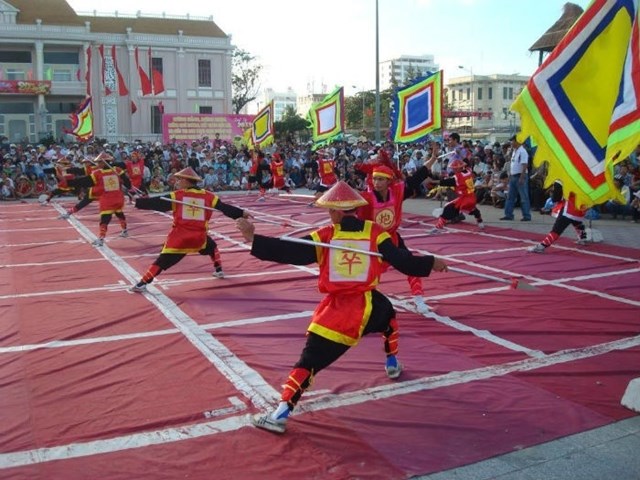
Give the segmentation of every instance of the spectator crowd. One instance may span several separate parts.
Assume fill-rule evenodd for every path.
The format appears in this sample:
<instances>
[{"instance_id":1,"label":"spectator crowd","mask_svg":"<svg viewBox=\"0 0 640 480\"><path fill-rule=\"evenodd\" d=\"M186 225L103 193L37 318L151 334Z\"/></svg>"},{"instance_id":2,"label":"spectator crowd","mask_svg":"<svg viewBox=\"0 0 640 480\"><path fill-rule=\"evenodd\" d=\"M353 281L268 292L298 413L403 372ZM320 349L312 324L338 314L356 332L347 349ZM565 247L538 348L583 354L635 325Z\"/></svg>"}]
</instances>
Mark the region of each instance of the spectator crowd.
<instances>
[{"instance_id":1,"label":"spectator crowd","mask_svg":"<svg viewBox=\"0 0 640 480\"><path fill-rule=\"evenodd\" d=\"M144 158L144 185L150 193L160 193L173 189L175 182L174 174L189 166L203 178L203 188L214 191L258 189L260 185L251 183L252 154L247 147L222 140L217 136L213 139L205 138L188 143L145 143L136 140L132 142L71 144L55 143L49 146L9 143L6 138L0 138L0 153L3 161L0 182L0 200L11 200L37 196L54 191L57 184L54 169L56 162L66 159L74 166L80 166L84 159L91 159L104 150L110 151L117 163L124 164L133 159ZM353 143L338 141L318 152L312 149L312 144L289 141L279 142L266 149L260 161L267 165L262 171L261 185L269 185L269 166L276 151L284 161L285 183L290 189L301 188L316 189L320 181L317 158L319 154L332 158L337 176L359 190L366 189L365 176L358 167L362 164L377 161L379 149L385 149L399 171L405 176L411 176L431 156L432 142L408 144L376 143L366 138L364 133ZM474 175L477 204L503 208L508 195L510 163L514 149L511 143L485 143L478 141L463 140L458 148ZM615 166L614 184L620 191L624 202L612 200L591 209L594 216L606 213L616 218L640 220L640 145L629 157ZM544 187L546 167L533 168L530 154L529 195L532 210L545 214L551 209L548 189ZM428 198L450 200L453 190L438 186L439 179L451 175L445 156L432 166L431 176L423 183L422 195Z\"/></svg>"}]
</instances>

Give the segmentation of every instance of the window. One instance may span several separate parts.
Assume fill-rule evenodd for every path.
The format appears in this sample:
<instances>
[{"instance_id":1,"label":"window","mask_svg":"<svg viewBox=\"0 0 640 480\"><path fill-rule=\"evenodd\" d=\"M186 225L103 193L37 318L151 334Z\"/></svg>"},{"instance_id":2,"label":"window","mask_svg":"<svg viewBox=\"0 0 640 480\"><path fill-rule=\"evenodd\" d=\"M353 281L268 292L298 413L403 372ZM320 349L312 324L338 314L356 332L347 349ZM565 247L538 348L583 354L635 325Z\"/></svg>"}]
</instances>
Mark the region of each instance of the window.
<instances>
[{"instance_id":1,"label":"window","mask_svg":"<svg viewBox=\"0 0 640 480\"><path fill-rule=\"evenodd\" d=\"M198 87L212 87L211 70L211 60L202 59L198 61Z\"/></svg>"},{"instance_id":2,"label":"window","mask_svg":"<svg viewBox=\"0 0 640 480\"><path fill-rule=\"evenodd\" d=\"M51 52L45 51L43 55L45 64L71 65L75 65L79 64L79 52Z\"/></svg>"},{"instance_id":3,"label":"window","mask_svg":"<svg viewBox=\"0 0 640 480\"><path fill-rule=\"evenodd\" d=\"M455 101L456 99L455 90L452 90L452 101Z\"/></svg>"},{"instance_id":4,"label":"window","mask_svg":"<svg viewBox=\"0 0 640 480\"><path fill-rule=\"evenodd\" d=\"M514 91L513 87L509 87L508 92L509 90L509 97L507 97L511 100L513 99L513 95Z\"/></svg>"},{"instance_id":5,"label":"window","mask_svg":"<svg viewBox=\"0 0 640 480\"><path fill-rule=\"evenodd\" d=\"M151 133L156 134L162 134L162 113L157 105L153 105L151 108Z\"/></svg>"},{"instance_id":6,"label":"window","mask_svg":"<svg viewBox=\"0 0 640 480\"><path fill-rule=\"evenodd\" d=\"M213 113L213 109L212 106L199 106L199 113L202 114L211 114Z\"/></svg>"},{"instance_id":7,"label":"window","mask_svg":"<svg viewBox=\"0 0 640 480\"><path fill-rule=\"evenodd\" d=\"M0 51L0 63L32 63L31 51Z\"/></svg>"},{"instance_id":8,"label":"window","mask_svg":"<svg viewBox=\"0 0 640 480\"><path fill-rule=\"evenodd\" d=\"M471 88L467 88L466 90L466 94L467 100L470 100L471 98Z\"/></svg>"},{"instance_id":9,"label":"window","mask_svg":"<svg viewBox=\"0 0 640 480\"><path fill-rule=\"evenodd\" d=\"M503 98L504 100L508 99L508 89L507 87L503 87Z\"/></svg>"},{"instance_id":10,"label":"window","mask_svg":"<svg viewBox=\"0 0 640 480\"><path fill-rule=\"evenodd\" d=\"M493 95L492 94L492 89L493 91L492 87L488 87L488 99L491 100L492 100Z\"/></svg>"},{"instance_id":11,"label":"window","mask_svg":"<svg viewBox=\"0 0 640 480\"><path fill-rule=\"evenodd\" d=\"M160 57L152 57L151 61L151 65L152 71L155 70L161 74L165 73L163 71L163 59Z\"/></svg>"},{"instance_id":12,"label":"window","mask_svg":"<svg viewBox=\"0 0 640 480\"><path fill-rule=\"evenodd\" d=\"M26 72L22 70L11 69L7 69L6 72L6 79L9 80L19 81L20 80L26 80Z\"/></svg>"},{"instance_id":13,"label":"window","mask_svg":"<svg viewBox=\"0 0 640 480\"><path fill-rule=\"evenodd\" d=\"M478 100L482 100L482 89L480 86L477 90L477 98Z\"/></svg>"}]
</instances>

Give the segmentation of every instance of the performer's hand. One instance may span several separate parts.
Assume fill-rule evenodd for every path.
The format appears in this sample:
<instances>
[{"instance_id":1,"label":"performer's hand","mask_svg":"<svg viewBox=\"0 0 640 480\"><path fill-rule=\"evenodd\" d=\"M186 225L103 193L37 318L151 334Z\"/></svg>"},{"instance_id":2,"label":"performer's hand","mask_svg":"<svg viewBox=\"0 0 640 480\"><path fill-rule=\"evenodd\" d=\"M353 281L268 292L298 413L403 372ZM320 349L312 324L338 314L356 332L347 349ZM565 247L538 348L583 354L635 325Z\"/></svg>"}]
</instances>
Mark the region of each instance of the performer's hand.
<instances>
[{"instance_id":1,"label":"performer's hand","mask_svg":"<svg viewBox=\"0 0 640 480\"><path fill-rule=\"evenodd\" d=\"M249 211L245 210L244 209L242 218L254 218L252 214Z\"/></svg>"},{"instance_id":2,"label":"performer's hand","mask_svg":"<svg viewBox=\"0 0 640 480\"><path fill-rule=\"evenodd\" d=\"M253 223L244 218L237 218L236 223L237 229L240 231L244 238L248 242L252 242L254 237L255 227Z\"/></svg>"},{"instance_id":3,"label":"performer's hand","mask_svg":"<svg viewBox=\"0 0 640 480\"><path fill-rule=\"evenodd\" d=\"M446 263L445 262L445 261L438 257L434 257L433 271L434 270L438 272L448 272L448 268Z\"/></svg>"}]
</instances>

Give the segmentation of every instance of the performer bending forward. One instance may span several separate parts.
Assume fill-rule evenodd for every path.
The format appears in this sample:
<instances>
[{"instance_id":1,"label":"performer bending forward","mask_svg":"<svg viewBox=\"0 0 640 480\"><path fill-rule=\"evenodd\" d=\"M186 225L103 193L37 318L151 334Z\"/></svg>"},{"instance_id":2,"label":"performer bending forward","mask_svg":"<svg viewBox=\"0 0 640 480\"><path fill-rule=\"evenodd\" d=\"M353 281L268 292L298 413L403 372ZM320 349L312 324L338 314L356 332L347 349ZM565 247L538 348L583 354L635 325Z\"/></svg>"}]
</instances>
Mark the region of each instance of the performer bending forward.
<instances>
[{"instance_id":1,"label":"performer bending forward","mask_svg":"<svg viewBox=\"0 0 640 480\"><path fill-rule=\"evenodd\" d=\"M287 419L316 374L333 363L357 343L363 335L375 332L382 333L386 358L385 369L389 378L397 379L403 369L396 357L398 350L398 324L392 304L384 295L375 289L383 269L383 260L407 275L428 276L432 270L447 271L444 261L432 256L414 256L409 251L397 248L386 231L373 222L356 218L356 209L367 204L361 195L341 180L316 201L316 205L328 209L333 224L322 228L303 238L309 241L335 245L335 249L315 245L299 244L280 239L254 234L254 224L246 220L238 220L237 225L246 240L252 243L251 254L260 259L297 265L305 265L317 262L320 270L318 284L319 290L326 295L314 312L311 323L308 328L306 344L297 363L293 367L283 388L279 405L272 413L255 415L252 421L257 427L280 433L285 432ZM352 251L340 250L340 246L353 247L381 254L382 258Z\"/></svg>"}]
</instances>

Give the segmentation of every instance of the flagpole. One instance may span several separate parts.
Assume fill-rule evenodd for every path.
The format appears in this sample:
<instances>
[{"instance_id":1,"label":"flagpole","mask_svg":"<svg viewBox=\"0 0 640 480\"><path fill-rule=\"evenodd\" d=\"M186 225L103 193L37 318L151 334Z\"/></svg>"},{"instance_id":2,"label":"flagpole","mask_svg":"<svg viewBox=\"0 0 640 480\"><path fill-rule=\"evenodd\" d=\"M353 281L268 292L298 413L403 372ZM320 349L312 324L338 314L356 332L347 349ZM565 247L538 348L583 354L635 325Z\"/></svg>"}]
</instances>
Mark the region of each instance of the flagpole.
<instances>
[{"instance_id":1,"label":"flagpole","mask_svg":"<svg viewBox=\"0 0 640 480\"><path fill-rule=\"evenodd\" d=\"M378 0L376 0L375 7L375 29L376 33L375 38L375 53L376 63L375 67L376 73L376 85L375 108L375 137L376 143L380 143L380 88L379 65L379 15Z\"/></svg>"}]
</instances>

